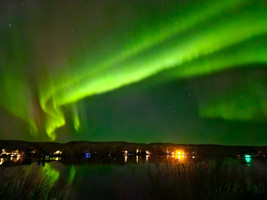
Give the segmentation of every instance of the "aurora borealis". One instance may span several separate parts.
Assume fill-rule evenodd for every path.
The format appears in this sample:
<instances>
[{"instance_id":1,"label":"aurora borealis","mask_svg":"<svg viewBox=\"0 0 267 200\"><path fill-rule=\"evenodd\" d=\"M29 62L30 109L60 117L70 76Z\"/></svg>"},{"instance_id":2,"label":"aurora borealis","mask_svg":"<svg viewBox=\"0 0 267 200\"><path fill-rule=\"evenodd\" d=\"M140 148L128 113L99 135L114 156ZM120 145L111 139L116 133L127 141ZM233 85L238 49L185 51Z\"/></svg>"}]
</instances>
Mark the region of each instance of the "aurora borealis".
<instances>
[{"instance_id":1,"label":"aurora borealis","mask_svg":"<svg viewBox=\"0 0 267 200\"><path fill-rule=\"evenodd\" d=\"M226 0L222 1L194 0L143 1L139 0L93 1L22 1L1 1L0 12L0 123L1 128L0 139L51 140L65 141L72 140L106 141L123 140L137 142L163 142L267 145L267 140L264 136L267 125L267 72L265 67L267 62L267 2L263 0Z\"/></svg>"}]
</instances>

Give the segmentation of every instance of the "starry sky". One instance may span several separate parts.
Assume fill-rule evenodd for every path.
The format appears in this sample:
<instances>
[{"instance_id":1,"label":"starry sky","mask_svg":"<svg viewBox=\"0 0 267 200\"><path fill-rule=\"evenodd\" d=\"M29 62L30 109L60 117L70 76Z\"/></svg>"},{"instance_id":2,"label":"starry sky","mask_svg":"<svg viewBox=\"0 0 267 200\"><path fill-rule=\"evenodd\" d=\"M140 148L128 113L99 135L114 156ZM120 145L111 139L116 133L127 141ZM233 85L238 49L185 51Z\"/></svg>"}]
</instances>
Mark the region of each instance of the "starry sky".
<instances>
[{"instance_id":1,"label":"starry sky","mask_svg":"<svg viewBox=\"0 0 267 200\"><path fill-rule=\"evenodd\" d=\"M27 0L23 1L13 0L0 1L0 139L10 139L34 141L55 141L64 142L74 140L100 141L157 142L168 142L192 144L261 145L267 145L266 131L267 121L267 0L225 0L221 1L205 0L79 0Z\"/></svg>"}]
</instances>

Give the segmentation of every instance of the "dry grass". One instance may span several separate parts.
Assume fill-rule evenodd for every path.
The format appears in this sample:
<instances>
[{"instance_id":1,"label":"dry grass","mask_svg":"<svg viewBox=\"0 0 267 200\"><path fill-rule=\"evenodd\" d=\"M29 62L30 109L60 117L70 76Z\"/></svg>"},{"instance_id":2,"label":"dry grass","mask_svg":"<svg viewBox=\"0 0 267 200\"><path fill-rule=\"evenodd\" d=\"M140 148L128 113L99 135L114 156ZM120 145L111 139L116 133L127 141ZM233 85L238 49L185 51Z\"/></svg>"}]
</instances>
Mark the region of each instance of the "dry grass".
<instances>
[{"instance_id":1,"label":"dry grass","mask_svg":"<svg viewBox=\"0 0 267 200\"><path fill-rule=\"evenodd\" d=\"M222 161L218 161L215 163L208 162L187 164L179 163L173 164L169 163L163 166L157 165L149 168L149 178L151 183L150 192L151 199L174 199L199 200L203 199L208 200L243 199L267 199L267 186L266 179L263 177L245 172L245 166L234 167L230 167Z\"/></svg>"},{"instance_id":2,"label":"dry grass","mask_svg":"<svg viewBox=\"0 0 267 200\"><path fill-rule=\"evenodd\" d=\"M1 184L0 191L0 199L3 200L39 200L63 200L65 195L65 190L67 186L67 184L60 181L59 181L54 185L51 187L49 183L50 181L45 171L44 173L41 177L36 180L36 175L33 173L27 174L26 170L24 170L20 168L17 173L10 177L5 182Z\"/></svg>"},{"instance_id":3,"label":"dry grass","mask_svg":"<svg viewBox=\"0 0 267 200\"><path fill-rule=\"evenodd\" d=\"M107 185L99 189L104 193L108 192L100 189L107 188L114 190L114 195L108 199L155 199L166 200L170 199L193 200L226 200L231 199L235 200L248 199L250 200L267 199L267 184L266 179L261 172L247 169L251 169L245 165L230 166L222 160L214 162L202 162L185 164L181 163L152 164L144 168L142 177L138 174L128 168L124 172L120 171L115 174L113 178L105 176L101 178L105 180ZM70 196L72 195L69 184L63 178L59 178L57 182L51 186L49 178L45 172L42 174L27 173L22 168L16 173L3 182L0 187L0 199L7 200L19 199L20 200L28 199L51 200L72 199ZM85 196L80 199L98 199L99 195L98 196L95 190ZM119 176L125 177L125 183ZM87 180L94 177L88 176ZM136 183L129 184L131 181ZM100 185L105 184L102 181ZM90 188L86 188L90 191ZM80 192L78 189L76 192Z\"/></svg>"}]
</instances>

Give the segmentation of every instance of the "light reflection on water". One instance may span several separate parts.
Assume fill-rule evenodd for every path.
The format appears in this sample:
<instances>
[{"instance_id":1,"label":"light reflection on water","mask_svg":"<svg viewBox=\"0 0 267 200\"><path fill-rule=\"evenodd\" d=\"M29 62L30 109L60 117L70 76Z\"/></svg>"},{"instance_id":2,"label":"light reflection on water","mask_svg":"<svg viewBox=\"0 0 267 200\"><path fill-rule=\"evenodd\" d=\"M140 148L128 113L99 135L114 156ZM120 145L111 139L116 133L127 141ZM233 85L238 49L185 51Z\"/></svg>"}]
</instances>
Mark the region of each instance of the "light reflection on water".
<instances>
[{"instance_id":1,"label":"light reflection on water","mask_svg":"<svg viewBox=\"0 0 267 200\"><path fill-rule=\"evenodd\" d=\"M128 156L115 157L93 158L81 160L59 160L55 159L44 163L33 162L28 165L20 165L17 163L16 168L5 166L5 162L14 162L10 160L1 159L2 164L1 168L16 170L21 166L27 169L29 174L33 172L38 174L43 177L44 173L49 179L49 188L53 187L60 179L71 188L69 191L73 191L69 194L68 199L81 199L81 195L86 195L91 192L96 193L102 197L108 197L108 195L118 192L118 188L127 188L127 190L132 190L137 187L136 183L140 182L145 182L145 174L147 169L154 164L163 165L167 163L175 164L184 163L193 164L197 162L204 162L204 159L189 157L185 156L181 159L170 156L156 156L150 155L140 156L136 156L126 155ZM257 164L258 160L251 159L251 167L247 167L246 163L242 164L243 161L232 159L225 160L233 165L241 165L246 167L250 170L254 162ZM0 169L0 177L4 176L2 171ZM17 172L12 171L12 175ZM105 195L103 191L107 191Z\"/></svg>"},{"instance_id":2,"label":"light reflection on water","mask_svg":"<svg viewBox=\"0 0 267 200\"><path fill-rule=\"evenodd\" d=\"M203 158L195 156L187 156L183 153L177 152L176 153L169 155L130 155L126 154L122 156L118 156L112 157L113 156L106 157L102 157L98 156L81 159L70 159L58 157L47 157L46 159L42 160L35 158L25 158L20 156L5 158L1 158L0 161L0 165L4 166L8 166L18 164L29 164L32 162L46 163L47 162L56 161L64 163L70 163L75 160L75 163L86 164L86 163L91 164L130 164L159 163L172 162L176 163L178 162L185 163L189 163L198 161L203 160ZM250 167L253 162L254 159L250 158L252 157L245 156L244 159L239 160L246 163Z\"/></svg>"}]
</instances>

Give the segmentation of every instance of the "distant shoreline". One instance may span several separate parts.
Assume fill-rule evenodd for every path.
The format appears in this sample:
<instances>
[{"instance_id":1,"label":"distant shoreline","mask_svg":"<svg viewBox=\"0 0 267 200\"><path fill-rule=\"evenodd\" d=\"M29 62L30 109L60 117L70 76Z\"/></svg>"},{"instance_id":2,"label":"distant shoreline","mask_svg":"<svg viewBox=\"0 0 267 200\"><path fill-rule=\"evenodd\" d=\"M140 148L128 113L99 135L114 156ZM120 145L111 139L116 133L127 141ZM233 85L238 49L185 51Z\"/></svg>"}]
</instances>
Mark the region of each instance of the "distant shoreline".
<instances>
[{"instance_id":1,"label":"distant shoreline","mask_svg":"<svg viewBox=\"0 0 267 200\"><path fill-rule=\"evenodd\" d=\"M98 155L107 155L112 154L121 155L125 152L132 154L136 154L137 150L140 152L137 154L146 154L146 152L153 154L159 155L170 154L178 150L181 150L190 154L195 154L203 156L211 157L216 156L229 156L233 157L239 155L250 154L255 155L261 152L265 154L267 153L267 146L232 146L228 145L206 144L185 144L163 143L138 143L120 142L122 141L114 142L99 142L77 141L73 141L64 143L52 142L31 142L15 140L0 140L0 150L4 149L9 152L16 151L16 150L26 152L34 152L39 155L44 155L51 154L57 151L61 151L63 155L71 157L82 157L87 152Z\"/></svg>"},{"instance_id":2,"label":"distant shoreline","mask_svg":"<svg viewBox=\"0 0 267 200\"><path fill-rule=\"evenodd\" d=\"M100 143L107 144L120 143L131 144L150 145L158 145L162 144L169 145L176 145L193 146L215 146L234 147L267 147L267 145L236 145L218 144L209 144L211 143L203 144L186 144L180 143L162 142L152 142L148 143L142 142L136 142L118 141L85 141L87 140L81 141L82 140L63 142L44 141L34 141L16 140L6 140L2 139L1 141L0 139L0 144L4 142L10 143L8 142L15 143L33 143L37 144L44 143L50 144L48 143L60 144L79 143L96 143L96 144Z\"/></svg>"}]
</instances>

